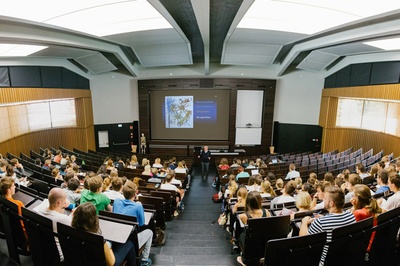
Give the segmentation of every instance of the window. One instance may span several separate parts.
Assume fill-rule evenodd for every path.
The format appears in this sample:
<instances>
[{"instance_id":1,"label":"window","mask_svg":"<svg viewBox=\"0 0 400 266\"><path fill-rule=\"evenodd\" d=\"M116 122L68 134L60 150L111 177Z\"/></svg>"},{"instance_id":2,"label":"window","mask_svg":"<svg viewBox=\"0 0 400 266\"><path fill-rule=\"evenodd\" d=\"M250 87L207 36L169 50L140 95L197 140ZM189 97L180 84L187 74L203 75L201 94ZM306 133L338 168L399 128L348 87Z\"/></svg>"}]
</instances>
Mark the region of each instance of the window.
<instances>
[{"instance_id":1,"label":"window","mask_svg":"<svg viewBox=\"0 0 400 266\"><path fill-rule=\"evenodd\" d=\"M59 127L76 127L76 122L75 99L60 99L60 100L33 102L28 102L0 105L0 142L5 141L14 137L34 131Z\"/></svg>"},{"instance_id":2,"label":"window","mask_svg":"<svg viewBox=\"0 0 400 266\"><path fill-rule=\"evenodd\" d=\"M400 103L395 102L372 100L354 99L340 98L338 102L336 125L338 127L344 127L359 128L383 132L393 135L400 136L400 127L399 123L400 111Z\"/></svg>"},{"instance_id":3,"label":"window","mask_svg":"<svg viewBox=\"0 0 400 266\"><path fill-rule=\"evenodd\" d=\"M75 100L66 100L62 101L58 101L50 102L50 106L52 123L52 127L63 127L76 126L75 104Z\"/></svg>"},{"instance_id":4,"label":"window","mask_svg":"<svg viewBox=\"0 0 400 266\"><path fill-rule=\"evenodd\" d=\"M11 138L12 137L11 133L11 129L10 127L8 109L5 107L0 107L0 142Z\"/></svg>"},{"instance_id":5,"label":"window","mask_svg":"<svg viewBox=\"0 0 400 266\"><path fill-rule=\"evenodd\" d=\"M27 105L28 121L29 127L31 131L39 130L42 129L51 128L51 121L49 105L49 104L45 102L43 103L39 103L29 104Z\"/></svg>"},{"instance_id":6,"label":"window","mask_svg":"<svg viewBox=\"0 0 400 266\"><path fill-rule=\"evenodd\" d=\"M384 131L386 114L386 108L387 104L385 102L371 101L365 101L364 104L364 111L362 117L362 125L361 127L365 129L379 131Z\"/></svg>"},{"instance_id":7,"label":"window","mask_svg":"<svg viewBox=\"0 0 400 266\"><path fill-rule=\"evenodd\" d=\"M336 126L343 127L357 127L357 128L361 127L361 121L364 101L360 100L346 99L339 99L337 115L336 124Z\"/></svg>"}]
</instances>

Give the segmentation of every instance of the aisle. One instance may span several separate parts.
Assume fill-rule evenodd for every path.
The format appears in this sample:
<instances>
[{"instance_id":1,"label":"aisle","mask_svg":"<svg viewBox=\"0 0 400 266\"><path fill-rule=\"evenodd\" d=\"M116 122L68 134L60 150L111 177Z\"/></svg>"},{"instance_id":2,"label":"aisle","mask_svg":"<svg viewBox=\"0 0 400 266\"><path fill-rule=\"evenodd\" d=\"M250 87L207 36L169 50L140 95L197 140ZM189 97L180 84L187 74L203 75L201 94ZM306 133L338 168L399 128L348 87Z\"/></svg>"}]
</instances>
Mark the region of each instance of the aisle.
<instances>
[{"instance_id":1,"label":"aisle","mask_svg":"<svg viewBox=\"0 0 400 266\"><path fill-rule=\"evenodd\" d=\"M210 173L208 179L201 179L200 168L194 168L194 176L191 181L190 190L186 193L184 201L186 205L184 212L167 224L166 233L167 237L165 245L159 248L152 247L151 256L154 265L166 266L191 265L238 265L236 261L237 254L231 255L231 246L228 233L220 226L216 223L212 224L213 221L216 221L220 213L221 205L212 202L211 197L217 190L211 186L212 182L212 178L215 174L214 170Z\"/></svg>"}]
</instances>

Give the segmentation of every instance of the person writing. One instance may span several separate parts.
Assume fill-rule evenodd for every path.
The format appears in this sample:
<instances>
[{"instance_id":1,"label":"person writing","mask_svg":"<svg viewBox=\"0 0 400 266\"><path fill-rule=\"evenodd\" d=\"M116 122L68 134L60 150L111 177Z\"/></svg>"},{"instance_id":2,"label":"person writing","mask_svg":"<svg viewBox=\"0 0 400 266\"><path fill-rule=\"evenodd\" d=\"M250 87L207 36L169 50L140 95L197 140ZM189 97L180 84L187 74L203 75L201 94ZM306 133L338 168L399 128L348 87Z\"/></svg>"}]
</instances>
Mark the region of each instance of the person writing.
<instances>
[{"instance_id":1,"label":"person writing","mask_svg":"<svg viewBox=\"0 0 400 266\"><path fill-rule=\"evenodd\" d=\"M198 157L201 161L202 171L202 179L204 176L208 177L209 165L211 156L211 152L208 150L208 146L204 146L202 151L200 153Z\"/></svg>"}]
</instances>

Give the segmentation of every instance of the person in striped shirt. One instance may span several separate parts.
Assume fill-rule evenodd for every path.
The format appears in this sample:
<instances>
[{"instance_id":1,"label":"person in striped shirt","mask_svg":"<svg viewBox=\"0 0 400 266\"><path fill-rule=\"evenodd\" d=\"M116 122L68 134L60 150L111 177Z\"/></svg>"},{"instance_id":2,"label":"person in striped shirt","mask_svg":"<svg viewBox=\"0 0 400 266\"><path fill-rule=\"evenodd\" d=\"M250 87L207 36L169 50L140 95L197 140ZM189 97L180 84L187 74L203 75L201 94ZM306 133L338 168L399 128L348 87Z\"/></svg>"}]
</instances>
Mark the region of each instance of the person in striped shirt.
<instances>
[{"instance_id":1,"label":"person in striped shirt","mask_svg":"<svg viewBox=\"0 0 400 266\"><path fill-rule=\"evenodd\" d=\"M326 231L327 233L327 242L330 242L332 238L332 230L336 228L344 226L355 222L355 218L352 213L347 211L345 212L343 211L344 201L345 196L343 190L335 186L331 186L326 188L325 187L324 201L325 209L329 212L327 215L314 218L307 216L302 219L302 223L299 235L302 236L310 234L314 234L319 232ZM321 257L320 265L324 265L325 259L328 252L328 246L325 246Z\"/></svg>"}]
</instances>

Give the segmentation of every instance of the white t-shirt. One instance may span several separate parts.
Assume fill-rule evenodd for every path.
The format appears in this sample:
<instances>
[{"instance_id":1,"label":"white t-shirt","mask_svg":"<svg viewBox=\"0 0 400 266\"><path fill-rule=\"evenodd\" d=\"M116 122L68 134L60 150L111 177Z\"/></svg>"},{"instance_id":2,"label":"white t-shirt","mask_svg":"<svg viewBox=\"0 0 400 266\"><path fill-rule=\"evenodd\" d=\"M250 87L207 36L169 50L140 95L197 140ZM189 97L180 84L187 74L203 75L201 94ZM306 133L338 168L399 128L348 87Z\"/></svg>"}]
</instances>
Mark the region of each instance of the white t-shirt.
<instances>
[{"instance_id":1,"label":"white t-shirt","mask_svg":"<svg viewBox=\"0 0 400 266\"><path fill-rule=\"evenodd\" d=\"M381 206L381 208L387 211L391 210L400 206L400 191L397 192L386 200L383 200Z\"/></svg>"},{"instance_id":2,"label":"white t-shirt","mask_svg":"<svg viewBox=\"0 0 400 266\"><path fill-rule=\"evenodd\" d=\"M160 189L171 190L175 191L179 191L179 190L175 185L166 183L167 184L162 184L160 187Z\"/></svg>"},{"instance_id":3,"label":"white t-shirt","mask_svg":"<svg viewBox=\"0 0 400 266\"><path fill-rule=\"evenodd\" d=\"M287 175L285 179L287 180L297 178L295 177L300 177L300 173L298 171L294 170L292 171L290 171Z\"/></svg>"}]
</instances>

